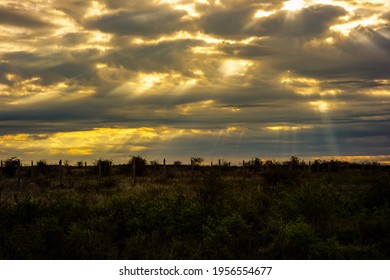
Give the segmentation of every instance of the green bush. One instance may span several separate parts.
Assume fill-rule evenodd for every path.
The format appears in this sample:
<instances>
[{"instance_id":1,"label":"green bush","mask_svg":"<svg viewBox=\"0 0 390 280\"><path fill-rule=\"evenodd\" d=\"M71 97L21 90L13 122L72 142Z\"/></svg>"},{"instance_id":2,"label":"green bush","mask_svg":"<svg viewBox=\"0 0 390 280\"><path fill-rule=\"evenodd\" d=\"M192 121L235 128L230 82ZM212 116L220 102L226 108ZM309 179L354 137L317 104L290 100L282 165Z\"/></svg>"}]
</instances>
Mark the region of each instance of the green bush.
<instances>
[{"instance_id":1,"label":"green bush","mask_svg":"<svg viewBox=\"0 0 390 280\"><path fill-rule=\"evenodd\" d=\"M280 226L278 234L275 237L272 244L268 247L266 251L269 257L273 259L310 259L317 258L313 249L313 245L317 242L317 237L312 227L300 218L293 222L283 223Z\"/></svg>"}]
</instances>

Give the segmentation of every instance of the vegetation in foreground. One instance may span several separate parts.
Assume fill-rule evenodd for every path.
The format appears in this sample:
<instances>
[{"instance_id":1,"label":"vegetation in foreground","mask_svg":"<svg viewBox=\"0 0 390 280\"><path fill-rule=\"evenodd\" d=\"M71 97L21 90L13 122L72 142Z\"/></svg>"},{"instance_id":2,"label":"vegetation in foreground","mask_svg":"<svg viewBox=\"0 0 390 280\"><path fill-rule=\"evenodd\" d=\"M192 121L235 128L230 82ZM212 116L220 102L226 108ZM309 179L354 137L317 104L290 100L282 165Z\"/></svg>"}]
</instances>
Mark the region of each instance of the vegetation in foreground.
<instances>
[{"instance_id":1,"label":"vegetation in foreground","mask_svg":"<svg viewBox=\"0 0 390 280\"><path fill-rule=\"evenodd\" d=\"M0 259L390 259L390 180L388 170L347 170L335 172L311 172L278 168L254 172L250 169L218 170L200 167L190 172L188 166L174 167L163 173L148 166L143 167L151 169L140 173L136 180L125 174L128 166L104 169L78 167L62 169L61 173L53 172L54 167L41 163L41 170L25 170L24 176L14 173L0 180Z\"/></svg>"}]
</instances>

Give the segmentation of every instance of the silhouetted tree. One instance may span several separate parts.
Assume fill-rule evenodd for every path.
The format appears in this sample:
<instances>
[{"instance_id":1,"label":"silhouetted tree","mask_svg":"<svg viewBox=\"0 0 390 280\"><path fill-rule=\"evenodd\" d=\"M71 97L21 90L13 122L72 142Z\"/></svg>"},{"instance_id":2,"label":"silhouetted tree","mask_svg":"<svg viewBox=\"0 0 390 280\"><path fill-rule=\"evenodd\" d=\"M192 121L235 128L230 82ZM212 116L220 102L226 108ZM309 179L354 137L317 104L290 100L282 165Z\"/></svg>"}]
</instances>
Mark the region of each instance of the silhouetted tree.
<instances>
[{"instance_id":1,"label":"silhouetted tree","mask_svg":"<svg viewBox=\"0 0 390 280\"><path fill-rule=\"evenodd\" d=\"M48 169L48 165L46 160L39 160L37 163L38 171L40 174L45 175L47 174Z\"/></svg>"},{"instance_id":2,"label":"silhouetted tree","mask_svg":"<svg viewBox=\"0 0 390 280\"><path fill-rule=\"evenodd\" d=\"M133 156L131 160L129 161L129 165L133 166L134 163L135 165L135 175L138 176L142 176L146 174L146 169L147 163L146 159L145 159L140 156Z\"/></svg>"},{"instance_id":3,"label":"silhouetted tree","mask_svg":"<svg viewBox=\"0 0 390 280\"><path fill-rule=\"evenodd\" d=\"M97 168L97 171L101 173L99 174L103 176L107 176L111 175L111 172L112 160L104 159L99 159L94 162L94 164Z\"/></svg>"},{"instance_id":4,"label":"silhouetted tree","mask_svg":"<svg viewBox=\"0 0 390 280\"><path fill-rule=\"evenodd\" d=\"M20 159L19 159L16 157L12 157L4 161L4 172L5 176L10 177L11 177L15 176L16 172L18 169L20 165Z\"/></svg>"},{"instance_id":5,"label":"silhouetted tree","mask_svg":"<svg viewBox=\"0 0 390 280\"><path fill-rule=\"evenodd\" d=\"M194 166L200 166L204 160L202 157L191 157L191 161L193 162Z\"/></svg>"}]
</instances>

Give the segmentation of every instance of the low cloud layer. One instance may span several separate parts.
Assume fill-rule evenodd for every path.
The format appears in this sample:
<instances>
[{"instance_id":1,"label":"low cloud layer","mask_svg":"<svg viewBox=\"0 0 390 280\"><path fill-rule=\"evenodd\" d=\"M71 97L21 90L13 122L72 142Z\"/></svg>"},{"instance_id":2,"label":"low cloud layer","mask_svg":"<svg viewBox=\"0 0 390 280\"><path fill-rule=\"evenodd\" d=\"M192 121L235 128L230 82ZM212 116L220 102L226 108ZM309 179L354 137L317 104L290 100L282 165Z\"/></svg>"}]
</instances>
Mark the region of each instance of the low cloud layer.
<instances>
[{"instance_id":1,"label":"low cloud layer","mask_svg":"<svg viewBox=\"0 0 390 280\"><path fill-rule=\"evenodd\" d=\"M304 157L351 157L386 161L390 153L390 105L390 22L388 1L267 1L211 0L188 1L180 0L130 1L22 1L4 0L0 5L0 158L18 156L26 160L49 159L91 160L101 157L111 158L116 162L124 162L132 155L140 154L151 160L162 158L187 161L190 156L202 156L209 160L224 158L237 161L251 157L272 158L286 158L292 155Z\"/></svg>"}]
</instances>

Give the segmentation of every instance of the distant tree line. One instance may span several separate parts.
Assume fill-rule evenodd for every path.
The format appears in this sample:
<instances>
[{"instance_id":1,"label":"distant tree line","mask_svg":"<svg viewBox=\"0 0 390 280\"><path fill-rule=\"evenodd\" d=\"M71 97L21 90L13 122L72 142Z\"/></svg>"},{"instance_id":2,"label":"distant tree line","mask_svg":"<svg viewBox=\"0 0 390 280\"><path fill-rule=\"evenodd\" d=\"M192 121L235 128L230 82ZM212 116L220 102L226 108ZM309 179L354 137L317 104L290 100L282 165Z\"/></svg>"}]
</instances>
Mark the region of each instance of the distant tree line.
<instances>
[{"instance_id":1,"label":"distant tree line","mask_svg":"<svg viewBox=\"0 0 390 280\"><path fill-rule=\"evenodd\" d=\"M343 161L336 159L327 160L323 159L317 159L306 162L296 156L292 156L289 160L283 161L279 161L267 159L253 158L249 160L244 160L239 165L235 165L224 159L220 159L216 162L205 165L205 160L201 157L191 157L189 165L179 161L175 161L171 164L166 164L165 158L162 165L158 160L147 161L146 158L139 156L132 156L127 163L115 165L112 160L100 158L94 161L91 166L87 166L87 162L79 161L73 167L68 160L63 161L61 159L58 164L50 164L45 160L40 160L34 163L24 165L18 157L11 157L1 161L0 172L0 177L14 177L18 175L42 175L44 176L57 173L58 168L65 168L69 173L76 168L83 169L88 169L89 174L96 174L104 177L109 176L115 173L123 174L130 173L134 176L148 176L154 171L160 171L162 166L165 173L168 166L172 169L183 169L187 168L192 171L201 170L212 170L217 168L222 172L232 172L235 170L253 170L254 172L278 170L286 170L290 172L337 172L349 170L376 170L378 171L390 169L388 165L383 165L378 162L360 162L362 163ZM21 170L27 171L29 172L20 172Z\"/></svg>"}]
</instances>

